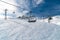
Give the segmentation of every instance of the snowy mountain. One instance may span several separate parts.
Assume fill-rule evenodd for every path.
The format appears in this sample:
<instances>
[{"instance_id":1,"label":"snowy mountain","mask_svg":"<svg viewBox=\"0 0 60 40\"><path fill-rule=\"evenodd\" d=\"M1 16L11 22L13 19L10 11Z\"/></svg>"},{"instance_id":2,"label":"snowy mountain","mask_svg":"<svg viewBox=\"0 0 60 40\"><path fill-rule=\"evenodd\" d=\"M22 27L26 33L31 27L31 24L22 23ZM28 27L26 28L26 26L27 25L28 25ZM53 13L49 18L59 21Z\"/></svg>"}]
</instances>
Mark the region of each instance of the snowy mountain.
<instances>
[{"instance_id":1,"label":"snowy mountain","mask_svg":"<svg viewBox=\"0 0 60 40\"><path fill-rule=\"evenodd\" d=\"M60 26L50 23L42 22L39 21L41 20L36 20L38 21L34 23L30 23L25 20L19 19L11 19L5 20L1 19L0 22L0 40L60 40Z\"/></svg>"}]
</instances>

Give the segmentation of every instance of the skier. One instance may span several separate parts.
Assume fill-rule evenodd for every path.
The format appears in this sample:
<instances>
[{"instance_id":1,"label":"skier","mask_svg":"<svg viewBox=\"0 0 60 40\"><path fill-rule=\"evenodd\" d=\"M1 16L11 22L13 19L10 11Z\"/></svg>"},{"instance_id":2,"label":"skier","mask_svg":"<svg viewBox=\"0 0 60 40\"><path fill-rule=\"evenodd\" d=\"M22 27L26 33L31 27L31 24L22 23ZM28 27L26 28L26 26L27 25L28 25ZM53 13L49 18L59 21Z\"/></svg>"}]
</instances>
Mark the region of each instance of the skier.
<instances>
[{"instance_id":1,"label":"skier","mask_svg":"<svg viewBox=\"0 0 60 40\"><path fill-rule=\"evenodd\" d=\"M48 18L48 22L49 24L52 19L52 17L50 17Z\"/></svg>"}]
</instances>

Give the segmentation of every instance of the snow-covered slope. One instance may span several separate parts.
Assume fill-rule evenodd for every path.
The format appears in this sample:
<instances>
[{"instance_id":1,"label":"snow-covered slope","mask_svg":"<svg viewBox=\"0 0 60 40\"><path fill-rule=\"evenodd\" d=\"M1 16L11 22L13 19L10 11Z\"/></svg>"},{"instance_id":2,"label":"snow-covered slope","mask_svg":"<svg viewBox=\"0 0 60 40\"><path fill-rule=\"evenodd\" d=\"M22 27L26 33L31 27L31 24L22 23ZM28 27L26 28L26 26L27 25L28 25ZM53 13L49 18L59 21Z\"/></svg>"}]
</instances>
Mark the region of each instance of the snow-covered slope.
<instances>
[{"instance_id":1,"label":"snow-covered slope","mask_svg":"<svg viewBox=\"0 0 60 40\"><path fill-rule=\"evenodd\" d=\"M59 25L60 25L60 16L54 16L52 22L53 23Z\"/></svg>"},{"instance_id":2,"label":"snow-covered slope","mask_svg":"<svg viewBox=\"0 0 60 40\"><path fill-rule=\"evenodd\" d=\"M6 20L0 20L0 40L60 40L60 26L59 26L52 24L44 22L40 22L40 20L36 20L38 21L34 23L30 23L25 20L17 19L10 19Z\"/></svg>"},{"instance_id":3,"label":"snow-covered slope","mask_svg":"<svg viewBox=\"0 0 60 40\"><path fill-rule=\"evenodd\" d=\"M53 19L49 21L51 22L49 23L57 24L55 25L60 25L60 16L55 16L51 18ZM48 22L48 18L44 19L39 20L42 22Z\"/></svg>"}]
</instances>

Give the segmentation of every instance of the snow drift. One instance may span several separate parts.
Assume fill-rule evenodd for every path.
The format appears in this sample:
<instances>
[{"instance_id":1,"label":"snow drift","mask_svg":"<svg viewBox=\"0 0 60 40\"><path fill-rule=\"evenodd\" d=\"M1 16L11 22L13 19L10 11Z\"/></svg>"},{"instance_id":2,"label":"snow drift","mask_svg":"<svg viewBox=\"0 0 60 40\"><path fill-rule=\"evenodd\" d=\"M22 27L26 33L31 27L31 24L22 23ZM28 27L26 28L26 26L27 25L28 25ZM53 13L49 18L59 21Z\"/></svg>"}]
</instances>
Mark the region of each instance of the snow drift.
<instances>
[{"instance_id":1,"label":"snow drift","mask_svg":"<svg viewBox=\"0 0 60 40\"><path fill-rule=\"evenodd\" d=\"M40 22L40 20L36 20L38 21L34 23L28 23L26 20L16 19L11 20L13 19L9 19L7 20L0 20L0 40L60 40L60 26L57 26L57 25L44 22Z\"/></svg>"}]
</instances>

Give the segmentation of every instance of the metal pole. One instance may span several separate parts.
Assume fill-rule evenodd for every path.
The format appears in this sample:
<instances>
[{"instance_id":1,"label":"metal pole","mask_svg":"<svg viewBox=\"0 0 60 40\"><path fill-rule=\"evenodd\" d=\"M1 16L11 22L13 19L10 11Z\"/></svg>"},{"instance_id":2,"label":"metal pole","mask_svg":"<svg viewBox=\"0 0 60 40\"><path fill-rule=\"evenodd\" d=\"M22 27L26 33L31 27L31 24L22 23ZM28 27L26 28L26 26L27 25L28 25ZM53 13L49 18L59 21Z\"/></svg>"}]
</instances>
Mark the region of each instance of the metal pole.
<instances>
[{"instance_id":1,"label":"metal pole","mask_svg":"<svg viewBox=\"0 0 60 40\"><path fill-rule=\"evenodd\" d=\"M7 18L7 9L5 9L5 21Z\"/></svg>"}]
</instances>

